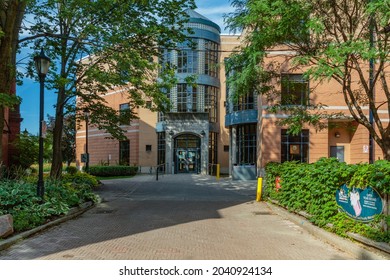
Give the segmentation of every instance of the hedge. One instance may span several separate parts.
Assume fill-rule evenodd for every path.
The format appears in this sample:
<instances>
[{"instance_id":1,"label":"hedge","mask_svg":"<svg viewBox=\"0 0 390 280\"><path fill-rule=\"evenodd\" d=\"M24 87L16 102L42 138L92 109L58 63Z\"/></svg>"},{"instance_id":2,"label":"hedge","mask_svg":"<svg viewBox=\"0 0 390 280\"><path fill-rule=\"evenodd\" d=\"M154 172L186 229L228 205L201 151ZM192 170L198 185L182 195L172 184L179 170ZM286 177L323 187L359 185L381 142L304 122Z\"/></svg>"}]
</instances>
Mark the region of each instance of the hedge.
<instances>
[{"instance_id":1,"label":"hedge","mask_svg":"<svg viewBox=\"0 0 390 280\"><path fill-rule=\"evenodd\" d=\"M378 241L390 241L390 233L381 231L380 221L385 220L390 223L389 216L379 215L375 221L365 224L353 220L347 217L347 215L340 211L335 199L335 194L342 184L347 183L347 185L362 188L369 186L375 187L378 192L382 194L390 194L390 163L387 161L378 161L373 164L365 164L349 165L345 163L340 163L336 158L323 158L316 162L311 164L294 162L276 163L269 163L266 167L265 189L264 194L270 198L278 201L278 203L294 212L304 211L311 216L310 220L315 224L321 227L324 227L341 235L346 236L347 231L358 233ZM275 179L279 175L281 188L276 191L275 184Z\"/></svg>"},{"instance_id":2,"label":"hedge","mask_svg":"<svg viewBox=\"0 0 390 280\"><path fill-rule=\"evenodd\" d=\"M90 166L89 169L89 174L96 176L104 177L117 176L134 176L137 172L139 167L135 166L131 166L115 165L113 166Z\"/></svg>"}]
</instances>

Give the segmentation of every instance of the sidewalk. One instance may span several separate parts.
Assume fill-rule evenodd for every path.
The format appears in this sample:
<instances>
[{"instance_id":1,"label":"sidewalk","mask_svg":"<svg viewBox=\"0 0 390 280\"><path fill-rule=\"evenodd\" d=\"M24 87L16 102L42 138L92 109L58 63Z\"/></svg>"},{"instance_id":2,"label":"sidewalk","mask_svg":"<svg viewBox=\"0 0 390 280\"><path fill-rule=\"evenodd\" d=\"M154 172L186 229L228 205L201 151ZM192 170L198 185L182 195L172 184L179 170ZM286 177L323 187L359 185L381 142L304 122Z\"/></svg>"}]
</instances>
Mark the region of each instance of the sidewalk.
<instances>
[{"instance_id":1,"label":"sidewalk","mask_svg":"<svg viewBox=\"0 0 390 280\"><path fill-rule=\"evenodd\" d=\"M157 182L154 176L142 175L129 179L106 180L98 193L102 197L102 202L79 217L68 221L19 242L8 249L0 252L0 259L191 259L370 259L389 259L389 258L335 235L313 226L303 218L287 212L282 208L263 202L255 202L257 181L232 181L227 178L222 178L218 181L213 177L197 175L162 175Z\"/></svg>"}]
</instances>

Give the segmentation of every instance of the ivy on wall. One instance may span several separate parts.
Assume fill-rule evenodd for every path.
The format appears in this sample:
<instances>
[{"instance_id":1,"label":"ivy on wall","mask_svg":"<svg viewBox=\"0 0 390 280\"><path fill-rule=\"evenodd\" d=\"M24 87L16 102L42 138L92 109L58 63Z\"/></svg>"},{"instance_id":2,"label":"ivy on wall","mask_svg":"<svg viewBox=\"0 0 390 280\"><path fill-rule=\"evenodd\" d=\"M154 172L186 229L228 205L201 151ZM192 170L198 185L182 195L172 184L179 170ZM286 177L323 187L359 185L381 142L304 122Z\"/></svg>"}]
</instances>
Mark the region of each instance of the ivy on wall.
<instances>
[{"instance_id":1,"label":"ivy on wall","mask_svg":"<svg viewBox=\"0 0 390 280\"><path fill-rule=\"evenodd\" d=\"M390 162L386 161L378 161L373 164L365 164L349 165L345 163L340 163L336 158L323 158L316 162L309 164L295 162L273 163L269 163L266 167L265 189L264 195L274 200L291 211L297 212L303 211L310 215L311 222L343 236L346 236L347 232L354 232L373 239L377 241L390 241L390 233L384 231L381 223L386 222L390 227L390 221L389 216L380 215L373 221L364 224L353 220L340 210L336 202L335 195L340 186L346 183L350 187L364 188L368 186L374 187L382 196L390 193ZM275 184L276 177L280 177L281 189L276 189Z\"/></svg>"}]
</instances>

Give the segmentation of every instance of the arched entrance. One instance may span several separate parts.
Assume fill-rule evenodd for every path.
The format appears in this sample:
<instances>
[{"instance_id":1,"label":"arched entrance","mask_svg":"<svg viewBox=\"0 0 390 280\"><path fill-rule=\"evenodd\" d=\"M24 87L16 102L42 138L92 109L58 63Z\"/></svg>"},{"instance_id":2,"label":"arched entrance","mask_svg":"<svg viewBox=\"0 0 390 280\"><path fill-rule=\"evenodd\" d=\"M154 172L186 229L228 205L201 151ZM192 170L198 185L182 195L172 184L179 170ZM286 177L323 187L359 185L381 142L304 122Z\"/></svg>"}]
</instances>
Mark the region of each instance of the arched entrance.
<instances>
[{"instance_id":1,"label":"arched entrance","mask_svg":"<svg viewBox=\"0 0 390 280\"><path fill-rule=\"evenodd\" d=\"M200 162L201 148L200 150L201 141L199 137L195 135L191 134L184 134L177 136L174 140L174 157L175 173L200 173Z\"/></svg>"}]
</instances>

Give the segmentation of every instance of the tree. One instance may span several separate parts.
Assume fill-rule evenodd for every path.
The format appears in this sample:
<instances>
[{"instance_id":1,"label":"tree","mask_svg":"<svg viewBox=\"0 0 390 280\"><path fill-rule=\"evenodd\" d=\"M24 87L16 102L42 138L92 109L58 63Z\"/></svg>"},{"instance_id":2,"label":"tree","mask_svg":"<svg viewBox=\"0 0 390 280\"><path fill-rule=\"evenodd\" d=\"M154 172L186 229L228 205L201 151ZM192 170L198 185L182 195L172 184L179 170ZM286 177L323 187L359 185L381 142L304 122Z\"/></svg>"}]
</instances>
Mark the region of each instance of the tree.
<instances>
[{"instance_id":1,"label":"tree","mask_svg":"<svg viewBox=\"0 0 390 280\"><path fill-rule=\"evenodd\" d=\"M22 19L24 15L25 8L28 1L18 0L1 0L0 3L0 131L1 135L0 142L0 159L2 159L3 143L1 140L3 135L5 120L5 114L6 110L11 109L21 101L16 96L14 90L14 85L16 82L16 62L17 42L21 25Z\"/></svg>"},{"instance_id":2,"label":"tree","mask_svg":"<svg viewBox=\"0 0 390 280\"><path fill-rule=\"evenodd\" d=\"M68 113L68 114L64 116L64 125L62 139L62 147L61 149L63 161L67 163L67 167L68 166L75 161L76 157L76 144L75 140L76 134L76 120L75 111L73 110ZM53 138L53 130L55 122L55 118L51 116L48 116L47 134L50 135L51 139Z\"/></svg>"},{"instance_id":3,"label":"tree","mask_svg":"<svg viewBox=\"0 0 390 280\"><path fill-rule=\"evenodd\" d=\"M154 58L160 54L157 46L173 48L177 41L185 40L183 23L189 18L184 11L188 8L194 8L194 1L178 0L155 1L137 0L47 0L31 6L28 12L34 16L34 24L27 30L31 35L19 40L26 43L34 41L34 49L44 47L57 68L51 71L46 83L48 87L55 90L57 97L55 120L53 131L53 157L51 176L56 178L62 175L62 161L61 144L64 125L64 116L68 102L76 97L78 102L76 115L80 120L82 110L87 107L91 111L90 122L110 133L114 137L119 139L124 137L119 125L121 118L137 118L134 109L138 106L144 106L146 97L153 101L155 110L162 110L168 99L162 92L173 84L173 72L169 70L160 72L160 79L157 80L158 63ZM123 91L132 105L126 114L120 114L114 109L107 106L102 95L106 92L113 89Z\"/></svg>"},{"instance_id":4,"label":"tree","mask_svg":"<svg viewBox=\"0 0 390 280\"><path fill-rule=\"evenodd\" d=\"M14 144L18 149L19 153L17 160L22 168L29 168L33 164L38 162L39 146L39 136L30 134L26 129L24 132L20 134L18 138ZM43 157L45 161L49 162L52 158L52 136L49 132L44 139L44 146Z\"/></svg>"},{"instance_id":5,"label":"tree","mask_svg":"<svg viewBox=\"0 0 390 280\"><path fill-rule=\"evenodd\" d=\"M367 0L361 1L347 0L233 0L232 4L237 10L227 16L227 22L232 30L244 30L242 51L236 55L247 64L240 65L246 69L259 67L262 71L269 72L268 80L263 82L264 87L260 92L273 97L278 93L276 88L272 82L281 73L276 62L264 63L268 51L282 46L288 47L289 54L286 58L290 60L293 68L303 70L306 77L318 82L325 82L333 79L339 83L342 95L353 119L366 128L381 148L385 159L390 160L390 127L387 121L390 115L390 93L387 69L389 65L389 35L390 7L390 2L386 0ZM282 123L292 125L293 130L297 131L305 122L323 128L323 120L331 117L324 112L322 103L311 107L305 107L299 106L287 108L281 104L275 104L275 109L290 112L291 117L287 119ZM230 80L239 90L241 85L252 84L253 76L257 73L243 70ZM375 62L375 71L371 77L371 86L368 70L368 64ZM376 102L374 89L384 95L385 99L380 102ZM373 123L365 113L363 106L368 106L373 115Z\"/></svg>"}]
</instances>

